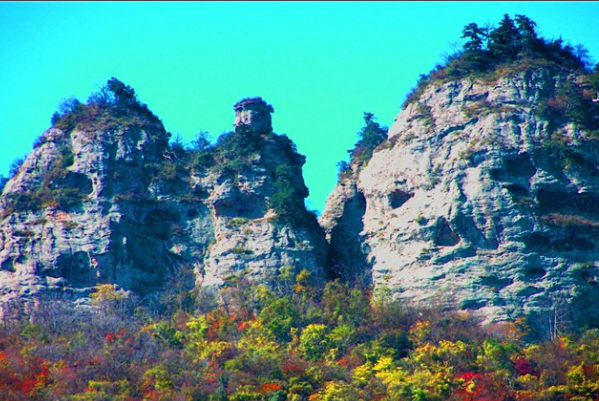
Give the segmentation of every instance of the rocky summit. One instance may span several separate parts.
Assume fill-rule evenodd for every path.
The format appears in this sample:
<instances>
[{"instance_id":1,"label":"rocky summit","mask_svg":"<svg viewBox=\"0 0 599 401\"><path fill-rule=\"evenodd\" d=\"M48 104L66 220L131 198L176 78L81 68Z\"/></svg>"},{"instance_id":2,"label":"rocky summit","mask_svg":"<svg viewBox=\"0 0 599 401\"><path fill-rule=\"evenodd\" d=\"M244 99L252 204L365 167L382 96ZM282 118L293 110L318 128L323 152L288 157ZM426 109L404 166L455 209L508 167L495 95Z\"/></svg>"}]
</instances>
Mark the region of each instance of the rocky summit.
<instances>
[{"instance_id":1,"label":"rocky summit","mask_svg":"<svg viewBox=\"0 0 599 401\"><path fill-rule=\"evenodd\" d=\"M523 315L545 322L558 318L572 322L598 322L599 314L594 306L599 299L598 271L599 241L597 236L599 225L599 148L595 133L559 114L555 105L567 90L588 91L588 83L582 76L544 68L534 68L486 79L467 78L429 85L422 89L418 99L406 105L390 128L387 140L377 147L367 165L353 164L330 196L320 220L330 240L332 256L345 268L344 274L368 280L383 294L430 306L444 306L475 311L491 321L510 320Z\"/></svg>"},{"instance_id":2,"label":"rocky summit","mask_svg":"<svg viewBox=\"0 0 599 401\"><path fill-rule=\"evenodd\" d=\"M326 242L315 216L305 210L303 199L309 194L300 172L305 158L297 153L293 144L287 137L273 134L271 124L272 107L259 98L246 99L235 106L236 129L222 137L214 148L206 149L201 146L192 152L168 145L169 136L158 119L134 98L124 99L113 100L85 106L78 104L45 132L4 189L0 204L2 215L0 226L0 286L3 300L50 291L61 291L84 297L100 284L116 284L119 289L146 294L162 289L169 278L186 269L194 271L195 281L186 284L217 288L227 280L240 275L265 282L274 279L282 268L307 270L317 279L323 279Z\"/></svg>"}]
</instances>

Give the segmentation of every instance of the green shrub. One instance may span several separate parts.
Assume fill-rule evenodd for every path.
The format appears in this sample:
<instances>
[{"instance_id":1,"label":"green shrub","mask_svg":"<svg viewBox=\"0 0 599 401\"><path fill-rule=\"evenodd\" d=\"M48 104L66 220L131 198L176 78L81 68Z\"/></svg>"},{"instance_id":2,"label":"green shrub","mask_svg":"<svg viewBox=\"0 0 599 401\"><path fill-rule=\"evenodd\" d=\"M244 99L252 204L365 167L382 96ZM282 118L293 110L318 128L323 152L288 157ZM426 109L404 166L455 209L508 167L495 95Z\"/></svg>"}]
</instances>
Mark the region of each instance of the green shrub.
<instances>
[{"instance_id":1,"label":"green shrub","mask_svg":"<svg viewBox=\"0 0 599 401\"><path fill-rule=\"evenodd\" d=\"M380 126L373 113L364 112L364 119L365 125L358 133L359 139L352 150L347 151L349 152L351 159L350 164L354 164L360 167L365 166L371 158L374 150L387 139L388 128Z\"/></svg>"},{"instance_id":2,"label":"green shrub","mask_svg":"<svg viewBox=\"0 0 599 401\"><path fill-rule=\"evenodd\" d=\"M149 200L147 195L145 194L141 194L134 191L131 191L127 192L115 195L113 199L113 202L118 202L122 201L131 202L145 202Z\"/></svg>"},{"instance_id":3,"label":"green shrub","mask_svg":"<svg viewBox=\"0 0 599 401\"><path fill-rule=\"evenodd\" d=\"M14 159L9 168L9 175L6 177L2 175L0 175L0 193L1 195L7 182L18 173L18 171L23 163L25 159L23 158Z\"/></svg>"},{"instance_id":4,"label":"green shrub","mask_svg":"<svg viewBox=\"0 0 599 401\"><path fill-rule=\"evenodd\" d=\"M541 221L545 224L558 227L565 228L599 228L599 222L592 220L582 216L576 215L569 215L556 213L552 213L541 217Z\"/></svg>"},{"instance_id":5,"label":"green shrub","mask_svg":"<svg viewBox=\"0 0 599 401\"><path fill-rule=\"evenodd\" d=\"M61 209L71 209L79 206L85 197L78 188L53 189L51 197L55 198L58 204Z\"/></svg>"},{"instance_id":6,"label":"green shrub","mask_svg":"<svg viewBox=\"0 0 599 401\"><path fill-rule=\"evenodd\" d=\"M240 391L231 395L229 398L230 401L260 401L264 400L264 398L261 393L256 392Z\"/></svg>"},{"instance_id":7,"label":"green shrub","mask_svg":"<svg viewBox=\"0 0 599 401\"><path fill-rule=\"evenodd\" d=\"M79 188L69 188L58 184L68 173L67 168L72 165L74 161L74 157L70 148L66 146L59 147L60 154L58 158L50 165L48 170L43 174L41 184L34 190L21 193L12 193L7 195L6 200L6 206L3 212L3 216L16 212L25 211L36 211L44 207L56 207L65 210L71 209L80 206L86 195L81 192Z\"/></svg>"},{"instance_id":8,"label":"green shrub","mask_svg":"<svg viewBox=\"0 0 599 401\"><path fill-rule=\"evenodd\" d=\"M5 175L0 175L0 196L3 192L4 188L9 180L9 178L4 176Z\"/></svg>"},{"instance_id":9,"label":"green shrub","mask_svg":"<svg viewBox=\"0 0 599 401\"><path fill-rule=\"evenodd\" d=\"M13 161L10 166L9 169L9 178L11 178L15 176L23 163L25 159L21 157L14 160Z\"/></svg>"},{"instance_id":10,"label":"green shrub","mask_svg":"<svg viewBox=\"0 0 599 401\"><path fill-rule=\"evenodd\" d=\"M252 255L254 252L251 250L247 248L240 246L235 246L229 251L232 253L238 255Z\"/></svg>"},{"instance_id":11,"label":"green shrub","mask_svg":"<svg viewBox=\"0 0 599 401\"><path fill-rule=\"evenodd\" d=\"M201 202L201 198L193 194L187 193L178 197L178 201L181 202L190 203L194 203Z\"/></svg>"},{"instance_id":12,"label":"green shrub","mask_svg":"<svg viewBox=\"0 0 599 401\"><path fill-rule=\"evenodd\" d=\"M259 316L259 320L268 331L270 335L278 341L290 341L292 337L290 333L293 326L296 327L301 323L299 319L299 311L289 295L280 299L274 301L262 310Z\"/></svg>"},{"instance_id":13,"label":"green shrub","mask_svg":"<svg viewBox=\"0 0 599 401\"><path fill-rule=\"evenodd\" d=\"M327 335L327 327L323 324L310 324L304 328L301 334L299 347L300 349L308 360L314 360L323 359L325 354L331 347L330 339Z\"/></svg>"},{"instance_id":14,"label":"green shrub","mask_svg":"<svg viewBox=\"0 0 599 401\"><path fill-rule=\"evenodd\" d=\"M248 223L248 219L246 218L237 217L233 218L227 222L227 227L230 228L238 227L240 226Z\"/></svg>"},{"instance_id":15,"label":"green shrub","mask_svg":"<svg viewBox=\"0 0 599 401\"><path fill-rule=\"evenodd\" d=\"M218 139L213 151L217 171L222 172L227 170L238 173L249 165L252 158L260 149L260 134L247 126L241 125L231 132L222 134Z\"/></svg>"},{"instance_id":16,"label":"green shrub","mask_svg":"<svg viewBox=\"0 0 599 401\"><path fill-rule=\"evenodd\" d=\"M351 177L352 173L351 167L350 166L348 162L344 161L341 161L337 163L338 173L337 177L339 182L343 179Z\"/></svg>"},{"instance_id":17,"label":"green shrub","mask_svg":"<svg viewBox=\"0 0 599 401\"><path fill-rule=\"evenodd\" d=\"M294 182L295 177L301 173L297 172L298 167L285 164L277 166L274 173L275 182L274 183L275 190L269 200L269 207L273 209L281 219L292 223L300 221L304 218L306 212L303 201L307 194L299 190Z\"/></svg>"},{"instance_id":18,"label":"green shrub","mask_svg":"<svg viewBox=\"0 0 599 401\"><path fill-rule=\"evenodd\" d=\"M164 162L159 165L157 170L154 175L154 180L161 182L167 182L176 180L177 176L177 165L173 161L169 160L165 160Z\"/></svg>"},{"instance_id":19,"label":"green shrub","mask_svg":"<svg viewBox=\"0 0 599 401\"><path fill-rule=\"evenodd\" d=\"M75 222L71 221L63 221L65 220L61 221L62 225L65 230L71 230L76 228L79 227L79 224Z\"/></svg>"}]
</instances>

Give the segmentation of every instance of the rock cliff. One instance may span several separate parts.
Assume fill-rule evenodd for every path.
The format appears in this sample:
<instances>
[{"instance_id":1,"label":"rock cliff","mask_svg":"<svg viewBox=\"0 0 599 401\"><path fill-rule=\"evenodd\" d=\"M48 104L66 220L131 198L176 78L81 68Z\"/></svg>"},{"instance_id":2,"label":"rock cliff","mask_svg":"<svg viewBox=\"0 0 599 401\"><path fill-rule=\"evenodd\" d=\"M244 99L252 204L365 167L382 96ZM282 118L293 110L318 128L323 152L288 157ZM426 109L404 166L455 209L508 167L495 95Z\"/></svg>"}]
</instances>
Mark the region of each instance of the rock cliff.
<instances>
[{"instance_id":1,"label":"rock cliff","mask_svg":"<svg viewBox=\"0 0 599 401\"><path fill-rule=\"evenodd\" d=\"M303 200L308 194L300 171L305 158L298 154L289 138L272 133L270 114L273 108L260 99L248 99L236 105L236 131L224 136L217 146L192 152L168 146L169 135L159 120L144 106L129 98L77 106L44 133L15 175L7 184L0 199L0 288L2 300L49 290L58 290L85 296L98 284L109 283L143 294L162 289L167 279L184 267L193 268L197 285L219 287L228 277L241 274L266 282L275 279L280 269L287 266L310 271L317 278L322 278L326 243L321 229L303 206ZM292 210L273 207L276 198L288 194L295 196Z\"/></svg>"},{"instance_id":2,"label":"rock cliff","mask_svg":"<svg viewBox=\"0 0 599 401\"><path fill-rule=\"evenodd\" d=\"M369 276L379 293L428 305L441 305L476 311L491 321L527 316L540 323L573 324L580 321L599 323L599 313L590 306L599 299L597 260L599 256L599 145L595 133L582 127L563 106L564 99L577 99L593 108L584 76L543 68L532 68L527 70L484 79L467 78L443 83L432 83L398 115L385 142L379 146L366 166L353 165L329 198L320 221L330 238L332 255L355 254L351 259L337 258L347 276Z\"/></svg>"}]
</instances>

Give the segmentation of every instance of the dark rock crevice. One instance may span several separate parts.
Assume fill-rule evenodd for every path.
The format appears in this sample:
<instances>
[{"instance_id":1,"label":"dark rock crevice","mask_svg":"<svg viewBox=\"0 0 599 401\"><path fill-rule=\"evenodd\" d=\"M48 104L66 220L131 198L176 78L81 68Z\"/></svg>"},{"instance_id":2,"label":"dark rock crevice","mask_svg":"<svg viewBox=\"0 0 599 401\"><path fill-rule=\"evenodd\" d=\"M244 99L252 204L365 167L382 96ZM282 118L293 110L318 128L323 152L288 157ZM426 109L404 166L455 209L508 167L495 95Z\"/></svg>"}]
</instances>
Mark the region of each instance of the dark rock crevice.
<instances>
[{"instance_id":1,"label":"dark rock crevice","mask_svg":"<svg viewBox=\"0 0 599 401\"><path fill-rule=\"evenodd\" d=\"M392 192L387 196L389 204L392 209L396 209L400 207L407 201L415 195L398 189Z\"/></svg>"},{"instance_id":2,"label":"dark rock crevice","mask_svg":"<svg viewBox=\"0 0 599 401\"><path fill-rule=\"evenodd\" d=\"M365 254L362 249L363 243L363 239L361 233L364 227L362 218L366 210L366 200L363 194L356 189L352 197L345 200L342 206L343 212L341 217L330 233L330 246L327 258L328 275L332 278L339 278L351 281L357 281L369 285L372 280L372 273Z\"/></svg>"}]
</instances>

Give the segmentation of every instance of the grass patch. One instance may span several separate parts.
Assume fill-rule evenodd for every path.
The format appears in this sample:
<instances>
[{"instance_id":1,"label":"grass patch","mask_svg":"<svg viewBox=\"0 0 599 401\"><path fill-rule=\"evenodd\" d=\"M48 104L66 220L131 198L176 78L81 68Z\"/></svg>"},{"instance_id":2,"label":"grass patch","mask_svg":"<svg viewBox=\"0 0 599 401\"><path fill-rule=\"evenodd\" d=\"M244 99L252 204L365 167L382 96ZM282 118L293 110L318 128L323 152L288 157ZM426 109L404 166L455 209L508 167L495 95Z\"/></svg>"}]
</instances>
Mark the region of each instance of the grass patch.
<instances>
[{"instance_id":1,"label":"grass patch","mask_svg":"<svg viewBox=\"0 0 599 401\"><path fill-rule=\"evenodd\" d=\"M239 246L235 246L229 251L232 253L238 255L252 255L254 252L251 250L247 248Z\"/></svg>"},{"instance_id":2,"label":"grass patch","mask_svg":"<svg viewBox=\"0 0 599 401\"><path fill-rule=\"evenodd\" d=\"M592 228L594 229L599 228L599 222L577 215L568 215L556 213L552 213L541 217L540 219L543 224L563 228Z\"/></svg>"}]
</instances>

